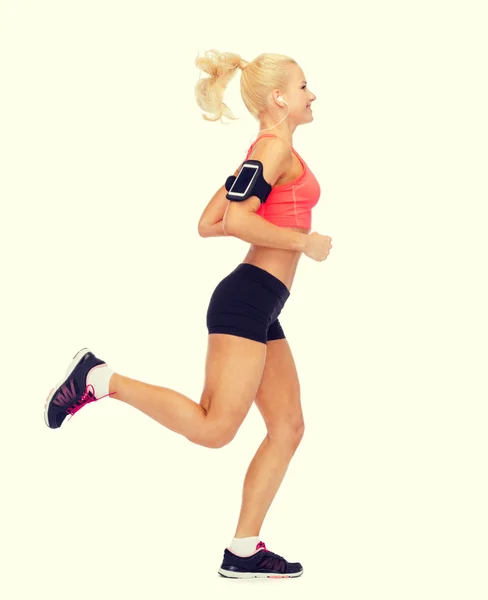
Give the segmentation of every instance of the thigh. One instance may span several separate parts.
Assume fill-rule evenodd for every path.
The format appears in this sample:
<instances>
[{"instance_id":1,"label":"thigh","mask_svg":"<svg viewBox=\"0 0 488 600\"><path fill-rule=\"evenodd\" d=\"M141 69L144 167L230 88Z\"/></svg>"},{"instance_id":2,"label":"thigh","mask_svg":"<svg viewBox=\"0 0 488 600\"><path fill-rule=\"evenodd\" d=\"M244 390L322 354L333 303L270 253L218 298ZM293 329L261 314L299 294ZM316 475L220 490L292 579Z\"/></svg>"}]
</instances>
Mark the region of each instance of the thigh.
<instances>
[{"instance_id":1,"label":"thigh","mask_svg":"<svg viewBox=\"0 0 488 600\"><path fill-rule=\"evenodd\" d=\"M256 396L263 372L267 353L267 345L247 338L234 335L216 333L208 335L208 345L205 368L205 381L200 403L207 413L207 417L214 421L218 428L225 428L232 432L237 430L247 414Z\"/></svg>"},{"instance_id":2,"label":"thigh","mask_svg":"<svg viewBox=\"0 0 488 600\"><path fill-rule=\"evenodd\" d=\"M300 385L296 367L287 338L273 340L268 342L265 365L259 388L255 399L256 405L263 417L270 437L276 437L283 434L287 435L292 430L298 432L303 430L303 415L300 394Z\"/></svg>"}]
</instances>

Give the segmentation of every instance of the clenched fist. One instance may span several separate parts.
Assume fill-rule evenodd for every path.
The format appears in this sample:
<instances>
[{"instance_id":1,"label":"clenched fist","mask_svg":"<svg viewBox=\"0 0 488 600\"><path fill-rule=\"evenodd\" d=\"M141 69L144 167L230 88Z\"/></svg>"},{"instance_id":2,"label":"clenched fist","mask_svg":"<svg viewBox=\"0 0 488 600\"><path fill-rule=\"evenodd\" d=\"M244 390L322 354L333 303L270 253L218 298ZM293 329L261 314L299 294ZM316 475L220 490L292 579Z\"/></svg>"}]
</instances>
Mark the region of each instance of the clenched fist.
<instances>
[{"instance_id":1,"label":"clenched fist","mask_svg":"<svg viewBox=\"0 0 488 600\"><path fill-rule=\"evenodd\" d=\"M331 241L331 237L326 235L322 235L314 231L308 235L306 248L303 252L309 257L319 262L324 261L327 257L329 253L332 246Z\"/></svg>"}]
</instances>

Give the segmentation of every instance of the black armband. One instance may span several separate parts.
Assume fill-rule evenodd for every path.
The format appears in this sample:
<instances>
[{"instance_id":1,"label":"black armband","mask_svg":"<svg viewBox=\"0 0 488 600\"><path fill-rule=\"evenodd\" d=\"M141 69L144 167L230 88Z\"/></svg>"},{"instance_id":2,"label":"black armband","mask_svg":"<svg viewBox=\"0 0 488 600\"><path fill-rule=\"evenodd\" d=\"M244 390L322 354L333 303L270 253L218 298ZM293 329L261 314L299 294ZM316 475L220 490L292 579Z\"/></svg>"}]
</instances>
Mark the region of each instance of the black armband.
<instances>
[{"instance_id":1,"label":"black armband","mask_svg":"<svg viewBox=\"0 0 488 600\"><path fill-rule=\"evenodd\" d=\"M232 201L242 201L247 199L252 196L256 196L260 199L261 204L265 202L273 187L263 178L263 165L261 161L255 160L248 160L243 163L242 167L237 176L232 175L227 178L225 186L228 191L226 198Z\"/></svg>"}]
</instances>

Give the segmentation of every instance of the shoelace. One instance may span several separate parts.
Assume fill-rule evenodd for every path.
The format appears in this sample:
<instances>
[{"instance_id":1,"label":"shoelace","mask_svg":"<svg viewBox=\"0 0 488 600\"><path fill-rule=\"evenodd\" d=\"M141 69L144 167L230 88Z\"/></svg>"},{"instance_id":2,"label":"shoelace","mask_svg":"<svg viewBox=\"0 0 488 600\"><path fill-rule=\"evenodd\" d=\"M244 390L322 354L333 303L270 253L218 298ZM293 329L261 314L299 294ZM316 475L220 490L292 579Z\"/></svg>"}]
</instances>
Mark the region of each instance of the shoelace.
<instances>
[{"instance_id":1,"label":"shoelace","mask_svg":"<svg viewBox=\"0 0 488 600\"><path fill-rule=\"evenodd\" d=\"M271 551L267 549L264 542L259 542L255 549L263 548L264 552L263 551L264 556L261 557L260 566L262 568L267 568L272 570L278 573L284 574L286 570L287 561L282 557Z\"/></svg>"},{"instance_id":2,"label":"shoelace","mask_svg":"<svg viewBox=\"0 0 488 600\"><path fill-rule=\"evenodd\" d=\"M285 561L286 562L284 558L281 556L267 549L267 548L264 542L261 541L257 544L256 549L257 550L261 548L262 548L270 555Z\"/></svg>"},{"instance_id":3,"label":"shoelace","mask_svg":"<svg viewBox=\"0 0 488 600\"><path fill-rule=\"evenodd\" d=\"M86 388L80 399L73 405L65 411L72 416L67 419L70 420L74 414L84 406L89 403L101 399L101 398L115 394L116 392L110 393L99 398L96 398L94 392L95 391L93 385L89 384Z\"/></svg>"}]
</instances>

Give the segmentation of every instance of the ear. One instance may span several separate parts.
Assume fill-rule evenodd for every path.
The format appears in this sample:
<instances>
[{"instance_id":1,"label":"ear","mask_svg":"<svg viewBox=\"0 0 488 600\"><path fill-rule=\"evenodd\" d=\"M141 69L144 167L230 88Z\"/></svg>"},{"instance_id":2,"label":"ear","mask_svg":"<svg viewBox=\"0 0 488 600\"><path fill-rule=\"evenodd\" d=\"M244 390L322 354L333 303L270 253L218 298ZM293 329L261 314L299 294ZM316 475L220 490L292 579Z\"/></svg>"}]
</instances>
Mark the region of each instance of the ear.
<instances>
[{"instance_id":1,"label":"ear","mask_svg":"<svg viewBox=\"0 0 488 600\"><path fill-rule=\"evenodd\" d=\"M283 105L280 99L281 97L281 93L279 89L274 89L271 93L271 97L272 101L280 106L284 106Z\"/></svg>"}]
</instances>

